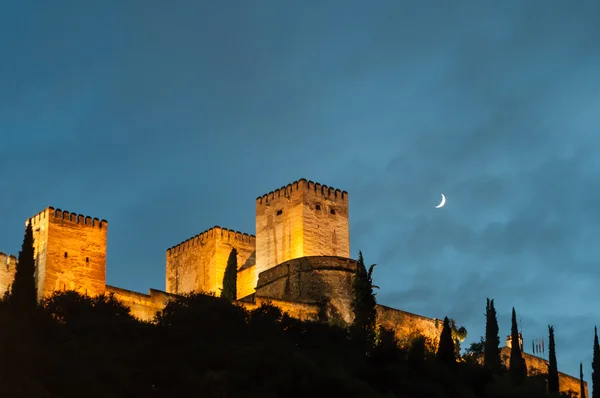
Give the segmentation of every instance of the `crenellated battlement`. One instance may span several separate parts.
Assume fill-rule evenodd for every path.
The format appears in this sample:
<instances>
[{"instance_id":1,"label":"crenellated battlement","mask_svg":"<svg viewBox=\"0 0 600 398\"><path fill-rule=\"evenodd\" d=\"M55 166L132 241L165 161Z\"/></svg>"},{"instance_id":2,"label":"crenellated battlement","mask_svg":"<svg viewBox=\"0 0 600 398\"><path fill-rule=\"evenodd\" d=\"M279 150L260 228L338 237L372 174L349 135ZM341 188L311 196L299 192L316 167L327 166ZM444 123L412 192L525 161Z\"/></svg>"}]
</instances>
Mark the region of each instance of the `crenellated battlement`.
<instances>
[{"instance_id":1,"label":"crenellated battlement","mask_svg":"<svg viewBox=\"0 0 600 398\"><path fill-rule=\"evenodd\" d=\"M323 197L330 200L335 201L348 202L348 192L302 178L278 189L258 197L256 200L257 204L267 204L272 201L281 198L290 198L295 192L309 192Z\"/></svg>"},{"instance_id":2,"label":"crenellated battlement","mask_svg":"<svg viewBox=\"0 0 600 398\"><path fill-rule=\"evenodd\" d=\"M11 254L7 254L3 252L0 252L0 267L10 268L15 267L16 269L17 259L15 256Z\"/></svg>"},{"instance_id":3,"label":"crenellated battlement","mask_svg":"<svg viewBox=\"0 0 600 398\"><path fill-rule=\"evenodd\" d=\"M217 237L224 238L230 241L239 241L239 242L255 244L256 237L253 235L230 229L219 227L221 226L215 226L198 234L184 241L179 244L167 249L167 256L173 255L194 246L204 244L211 239L216 239Z\"/></svg>"},{"instance_id":4,"label":"crenellated battlement","mask_svg":"<svg viewBox=\"0 0 600 398\"><path fill-rule=\"evenodd\" d=\"M66 210L56 209L50 206L41 212L30 218L32 225L36 224L47 219L58 219L78 224L102 229L108 227L108 222L103 219L101 220L97 218L71 212Z\"/></svg>"}]
</instances>

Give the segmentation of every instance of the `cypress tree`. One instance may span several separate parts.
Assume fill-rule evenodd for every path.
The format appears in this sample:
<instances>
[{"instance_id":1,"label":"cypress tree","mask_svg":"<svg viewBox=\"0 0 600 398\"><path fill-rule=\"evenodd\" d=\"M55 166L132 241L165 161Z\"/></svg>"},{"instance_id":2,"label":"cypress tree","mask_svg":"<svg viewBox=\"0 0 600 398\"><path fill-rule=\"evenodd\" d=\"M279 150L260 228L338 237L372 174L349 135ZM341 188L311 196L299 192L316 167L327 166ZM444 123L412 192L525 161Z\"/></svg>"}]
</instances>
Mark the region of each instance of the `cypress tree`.
<instances>
[{"instance_id":1,"label":"cypress tree","mask_svg":"<svg viewBox=\"0 0 600 398\"><path fill-rule=\"evenodd\" d=\"M228 300L233 301L237 299L237 250L234 248L232 248L228 259L226 268L224 273L223 282L223 288L220 297Z\"/></svg>"},{"instance_id":2,"label":"cypress tree","mask_svg":"<svg viewBox=\"0 0 600 398\"><path fill-rule=\"evenodd\" d=\"M583 377L582 363L580 363L580 393L579 397L582 398L586 398L585 393L585 389Z\"/></svg>"},{"instance_id":3,"label":"cypress tree","mask_svg":"<svg viewBox=\"0 0 600 398\"><path fill-rule=\"evenodd\" d=\"M373 291L372 274L375 264L371 265L368 271L365 266L362 252L359 251L359 258L357 264L357 268L353 284L353 299L351 305L352 310L354 315L353 328L354 333L358 334L359 339L363 340L369 345L374 345L375 341L376 319L376 300Z\"/></svg>"},{"instance_id":4,"label":"cypress tree","mask_svg":"<svg viewBox=\"0 0 600 398\"><path fill-rule=\"evenodd\" d=\"M520 343L515 310L513 306L512 313L511 340L510 369L510 374L514 384L517 385L521 385L524 383L527 373L526 365L521 351Z\"/></svg>"},{"instance_id":5,"label":"cypress tree","mask_svg":"<svg viewBox=\"0 0 600 398\"><path fill-rule=\"evenodd\" d=\"M486 309L486 328L485 333L484 356L484 366L491 371L496 374L500 372L502 368L499 345L500 344L499 333L496 311L494 305L494 300L487 298Z\"/></svg>"},{"instance_id":6,"label":"cypress tree","mask_svg":"<svg viewBox=\"0 0 600 398\"><path fill-rule=\"evenodd\" d=\"M555 349L554 329L552 325L548 325L549 335L549 341L548 346L549 354L548 377L548 391L551 393L555 392L558 393L559 391L559 381L557 363Z\"/></svg>"},{"instance_id":7,"label":"cypress tree","mask_svg":"<svg viewBox=\"0 0 600 398\"><path fill-rule=\"evenodd\" d=\"M594 333L593 355L592 366L592 398L600 398L600 347L597 333L597 329L595 326Z\"/></svg>"},{"instance_id":8,"label":"cypress tree","mask_svg":"<svg viewBox=\"0 0 600 398\"><path fill-rule=\"evenodd\" d=\"M10 302L13 310L20 314L27 316L35 311L37 304L37 291L35 279L35 271L34 244L33 231L31 221L29 221L26 228L21 250L19 253L14 280L11 287Z\"/></svg>"},{"instance_id":9,"label":"cypress tree","mask_svg":"<svg viewBox=\"0 0 600 398\"><path fill-rule=\"evenodd\" d=\"M440 335L440 339L438 349L436 356L440 361L448 365L455 364L456 360L455 355L454 343L451 332L450 323L448 317L445 316L442 330Z\"/></svg>"}]
</instances>

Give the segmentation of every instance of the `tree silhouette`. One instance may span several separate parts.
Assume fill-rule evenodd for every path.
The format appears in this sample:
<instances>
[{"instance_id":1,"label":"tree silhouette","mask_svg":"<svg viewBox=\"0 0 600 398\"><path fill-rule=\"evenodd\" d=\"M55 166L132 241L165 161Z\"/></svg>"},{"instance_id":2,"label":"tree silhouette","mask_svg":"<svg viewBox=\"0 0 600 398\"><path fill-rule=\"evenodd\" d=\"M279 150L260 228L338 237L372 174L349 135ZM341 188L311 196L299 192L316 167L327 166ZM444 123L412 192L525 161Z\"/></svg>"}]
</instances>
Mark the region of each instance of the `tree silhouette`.
<instances>
[{"instance_id":1,"label":"tree silhouette","mask_svg":"<svg viewBox=\"0 0 600 398\"><path fill-rule=\"evenodd\" d=\"M371 265L368 271L365 266L362 252L359 251L359 258L357 264L357 268L353 284L353 299L351 305L354 317L352 328L355 334L360 340L364 340L370 346L374 345L375 340L376 322L376 300L373 291L372 274L375 264Z\"/></svg>"},{"instance_id":2,"label":"tree silhouette","mask_svg":"<svg viewBox=\"0 0 600 398\"><path fill-rule=\"evenodd\" d=\"M600 347L598 339L597 331L597 327L595 327L594 330L593 356L592 365L592 398L600 398Z\"/></svg>"},{"instance_id":3,"label":"tree silhouette","mask_svg":"<svg viewBox=\"0 0 600 398\"><path fill-rule=\"evenodd\" d=\"M486 309L486 328L485 333L484 356L484 366L493 373L499 373L502 368L502 364L499 346L500 342L499 335L499 330L496 312L494 305L494 300L487 298Z\"/></svg>"},{"instance_id":4,"label":"tree silhouette","mask_svg":"<svg viewBox=\"0 0 600 398\"><path fill-rule=\"evenodd\" d=\"M237 299L237 250L234 248L232 248L228 260L223 279L223 288L220 297L228 300L233 301Z\"/></svg>"},{"instance_id":5,"label":"tree silhouette","mask_svg":"<svg viewBox=\"0 0 600 398\"><path fill-rule=\"evenodd\" d=\"M511 379L515 385L522 385L524 382L527 375L527 371L524 359L522 355L516 317L516 313L513 306L512 313L511 340L510 369Z\"/></svg>"},{"instance_id":6,"label":"tree silhouette","mask_svg":"<svg viewBox=\"0 0 600 398\"><path fill-rule=\"evenodd\" d=\"M555 348L554 329L552 325L548 325L549 335L549 342L548 346L549 354L548 377L548 390L550 393L554 392L559 393L559 381L557 364Z\"/></svg>"},{"instance_id":7,"label":"tree silhouette","mask_svg":"<svg viewBox=\"0 0 600 398\"><path fill-rule=\"evenodd\" d=\"M448 365L451 365L456 363L454 344L451 331L450 324L448 317L445 316L442 330L440 336L440 340L436 357L442 362Z\"/></svg>"},{"instance_id":8,"label":"tree silhouette","mask_svg":"<svg viewBox=\"0 0 600 398\"><path fill-rule=\"evenodd\" d=\"M27 224L21 250L19 253L15 276L11 289L10 300L13 310L22 315L26 316L31 314L35 311L37 304L37 291L35 281L35 269L34 246L33 230L30 220Z\"/></svg>"},{"instance_id":9,"label":"tree silhouette","mask_svg":"<svg viewBox=\"0 0 600 398\"><path fill-rule=\"evenodd\" d=\"M583 377L583 372L582 363L580 363L580 398L586 398L585 393L585 387Z\"/></svg>"}]
</instances>

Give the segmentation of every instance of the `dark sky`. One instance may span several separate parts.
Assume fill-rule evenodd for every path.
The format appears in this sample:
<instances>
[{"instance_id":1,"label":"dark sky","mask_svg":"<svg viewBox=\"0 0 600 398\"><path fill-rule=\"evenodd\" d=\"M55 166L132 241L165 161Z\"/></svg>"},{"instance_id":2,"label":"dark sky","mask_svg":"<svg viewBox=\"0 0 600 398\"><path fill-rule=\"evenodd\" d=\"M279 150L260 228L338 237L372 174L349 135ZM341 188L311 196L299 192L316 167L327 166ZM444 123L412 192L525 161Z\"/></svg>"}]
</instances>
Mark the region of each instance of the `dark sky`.
<instances>
[{"instance_id":1,"label":"dark sky","mask_svg":"<svg viewBox=\"0 0 600 398\"><path fill-rule=\"evenodd\" d=\"M555 324L559 369L577 376L580 361L589 380L594 324L598 322L600 270L600 160L600 2L592 0L500 1L236 1L97 1L9 2L0 11L0 198L0 251L18 253L25 219L49 205L109 220L107 283L138 291L165 288L165 249L216 224L254 234L255 197L303 177L349 191L352 257L362 250L368 263L377 263L375 278L380 303L431 317L451 316L470 331L465 346L484 333L485 298L496 298L502 341L509 332L511 307L515 305L524 330L526 351L535 337L547 337L547 324ZM446 207L434 210L442 192L448 197Z\"/></svg>"}]
</instances>

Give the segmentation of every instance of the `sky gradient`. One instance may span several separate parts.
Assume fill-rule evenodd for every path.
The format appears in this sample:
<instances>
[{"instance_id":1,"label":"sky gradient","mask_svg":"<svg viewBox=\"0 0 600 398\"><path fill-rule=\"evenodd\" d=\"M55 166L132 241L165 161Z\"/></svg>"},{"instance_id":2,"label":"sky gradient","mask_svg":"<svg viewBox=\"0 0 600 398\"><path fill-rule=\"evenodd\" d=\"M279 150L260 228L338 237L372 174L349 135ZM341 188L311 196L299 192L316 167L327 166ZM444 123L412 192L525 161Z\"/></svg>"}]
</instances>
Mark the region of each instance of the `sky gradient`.
<instances>
[{"instance_id":1,"label":"sky gradient","mask_svg":"<svg viewBox=\"0 0 600 398\"><path fill-rule=\"evenodd\" d=\"M165 288L165 250L214 225L255 234L255 198L303 177L349 191L351 252L355 259L360 248L367 263L377 263L374 274L379 303L430 317L453 317L470 332L464 347L484 334L485 297L495 298L502 343L510 331L510 310L514 305L523 327L526 352L531 352L531 339L547 336L547 324L554 324L559 370L577 376L580 360L589 381L594 325L599 323L600 209L600 2L591 0L557 1L452 2L373 1L107 1L9 2L0 14L0 185L0 251L18 254L25 219L50 206L109 220L107 283L136 291ZM445 208L435 209L442 192L448 197Z\"/></svg>"}]
</instances>

